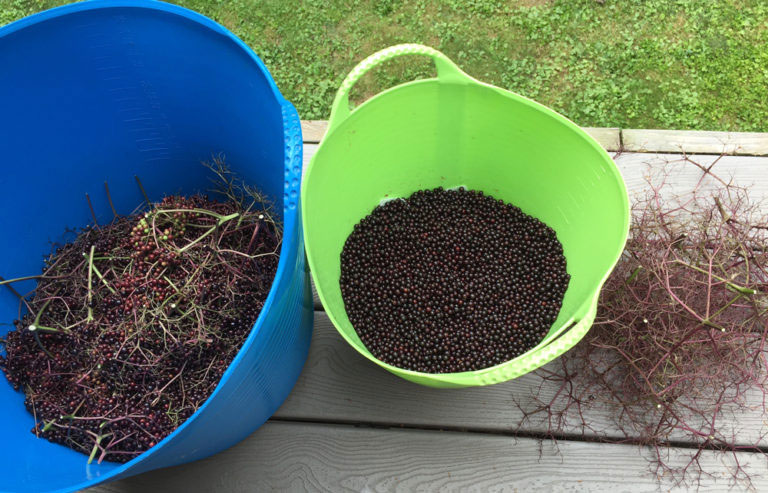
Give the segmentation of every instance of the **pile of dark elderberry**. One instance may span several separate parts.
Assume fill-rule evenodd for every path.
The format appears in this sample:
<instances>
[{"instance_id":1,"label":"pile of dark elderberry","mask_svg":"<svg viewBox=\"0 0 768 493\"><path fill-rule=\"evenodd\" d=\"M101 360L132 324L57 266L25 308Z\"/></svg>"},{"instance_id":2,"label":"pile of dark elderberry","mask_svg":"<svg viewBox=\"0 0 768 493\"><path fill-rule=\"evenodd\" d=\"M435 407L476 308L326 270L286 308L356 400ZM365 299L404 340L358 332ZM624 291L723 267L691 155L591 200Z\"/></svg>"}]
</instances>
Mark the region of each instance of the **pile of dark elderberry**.
<instances>
[{"instance_id":1,"label":"pile of dark elderberry","mask_svg":"<svg viewBox=\"0 0 768 493\"><path fill-rule=\"evenodd\" d=\"M447 373L482 369L508 361L533 348L545 337L558 315L569 280L562 246L551 228L512 205L479 192L462 189L446 190L441 188L416 192L406 199L391 200L377 207L354 228L341 253L341 291L349 319L364 344L376 358L400 368L429 373Z\"/></svg>"},{"instance_id":2,"label":"pile of dark elderberry","mask_svg":"<svg viewBox=\"0 0 768 493\"><path fill-rule=\"evenodd\" d=\"M25 405L37 422L32 431L39 436L90 455L90 460L127 462L169 435L206 401L246 339L266 300L278 266L281 229L271 217L269 205L254 191L246 192L227 182L227 201L214 201L203 195L167 197L132 216L117 217L109 224L91 226L81 231L73 242L60 247L47 258L32 297L19 296L27 314L14 322L16 329L7 334L0 366L13 386L25 392ZM227 178L226 170L219 168L220 177Z\"/></svg>"}]
</instances>

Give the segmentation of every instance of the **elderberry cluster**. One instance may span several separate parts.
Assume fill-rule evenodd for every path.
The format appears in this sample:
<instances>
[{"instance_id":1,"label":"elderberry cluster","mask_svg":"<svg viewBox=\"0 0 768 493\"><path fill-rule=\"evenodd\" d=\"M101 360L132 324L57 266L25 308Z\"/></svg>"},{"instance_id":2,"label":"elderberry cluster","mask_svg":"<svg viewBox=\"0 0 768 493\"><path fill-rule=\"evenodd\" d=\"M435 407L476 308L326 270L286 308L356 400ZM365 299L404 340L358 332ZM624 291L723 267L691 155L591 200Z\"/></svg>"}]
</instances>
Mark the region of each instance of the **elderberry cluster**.
<instances>
[{"instance_id":1,"label":"elderberry cluster","mask_svg":"<svg viewBox=\"0 0 768 493\"><path fill-rule=\"evenodd\" d=\"M188 197L170 196L144 214L118 218L111 224L83 229L72 243L62 246L47 260L34 297L27 302L31 309L5 338L6 357L0 356L0 367L13 387L25 391L25 407L35 416L34 434L104 460L125 462L158 443L194 413L209 396L248 335L263 306L277 270L280 232L276 223L264 221L264 216L235 202L216 202L202 195ZM217 227L223 216L239 217Z\"/></svg>"},{"instance_id":2,"label":"elderberry cluster","mask_svg":"<svg viewBox=\"0 0 768 493\"><path fill-rule=\"evenodd\" d=\"M497 365L523 354L541 341L557 317L569 281L562 246L551 228L512 205L477 191L441 189L417 191L407 199L395 199L382 204L355 226L342 251L340 286L349 319L364 344L376 358L400 368L430 373L470 371Z\"/></svg>"}]
</instances>

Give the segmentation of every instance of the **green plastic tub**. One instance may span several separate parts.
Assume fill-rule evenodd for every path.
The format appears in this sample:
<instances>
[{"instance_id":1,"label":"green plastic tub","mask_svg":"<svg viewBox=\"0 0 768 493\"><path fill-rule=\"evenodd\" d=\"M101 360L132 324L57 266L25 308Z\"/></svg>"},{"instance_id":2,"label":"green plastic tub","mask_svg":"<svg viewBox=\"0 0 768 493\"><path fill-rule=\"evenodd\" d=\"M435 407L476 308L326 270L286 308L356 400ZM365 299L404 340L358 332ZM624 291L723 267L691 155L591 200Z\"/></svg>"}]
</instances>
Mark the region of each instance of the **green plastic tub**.
<instances>
[{"instance_id":1,"label":"green plastic tub","mask_svg":"<svg viewBox=\"0 0 768 493\"><path fill-rule=\"evenodd\" d=\"M584 336L594 321L600 288L618 260L627 238L629 219L628 198L624 182L614 162L596 141L567 118L529 99L471 78L440 52L425 46L408 44L390 47L362 61L346 78L335 97L327 133L307 168L302 189L302 211L307 255L314 282L325 310L343 338L365 357L402 378L432 387L461 387L494 384L515 378L539 367L566 352ZM384 199L410 196L414 191L440 186L476 189L513 204L552 227L562 243L571 279L558 317L545 339L538 346L506 363L480 370L456 373L430 374L400 369L376 359L361 342L347 316L340 289L340 252L353 227ZM433 59L437 69L437 78L406 83L383 92L350 111L349 90L364 73L383 62L401 55L424 55Z\"/></svg>"}]
</instances>

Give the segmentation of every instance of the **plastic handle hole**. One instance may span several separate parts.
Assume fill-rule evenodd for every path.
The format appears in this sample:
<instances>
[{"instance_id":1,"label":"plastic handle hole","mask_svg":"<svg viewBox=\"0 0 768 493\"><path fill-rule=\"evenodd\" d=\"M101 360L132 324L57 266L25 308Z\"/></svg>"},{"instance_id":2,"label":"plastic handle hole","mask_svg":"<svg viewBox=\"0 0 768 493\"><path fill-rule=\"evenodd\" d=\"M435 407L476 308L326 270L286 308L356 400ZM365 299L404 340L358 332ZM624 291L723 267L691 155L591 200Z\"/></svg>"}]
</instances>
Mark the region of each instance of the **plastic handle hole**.
<instances>
[{"instance_id":1,"label":"plastic handle hole","mask_svg":"<svg viewBox=\"0 0 768 493\"><path fill-rule=\"evenodd\" d=\"M545 345L541 347L549 346L558 340L579 324L581 322L581 318L569 322L566 326L562 327L552 336L547 335L541 342Z\"/></svg>"},{"instance_id":2,"label":"plastic handle hole","mask_svg":"<svg viewBox=\"0 0 768 493\"><path fill-rule=\"evenodd\" d=\"M415 54L407 54L385 61L381 65L365 73L352 87L349 94L349 106L350 112L372 97L393 87L410 82L438 77L434 61L430 58Z\"/></svg>"}]
</instances>

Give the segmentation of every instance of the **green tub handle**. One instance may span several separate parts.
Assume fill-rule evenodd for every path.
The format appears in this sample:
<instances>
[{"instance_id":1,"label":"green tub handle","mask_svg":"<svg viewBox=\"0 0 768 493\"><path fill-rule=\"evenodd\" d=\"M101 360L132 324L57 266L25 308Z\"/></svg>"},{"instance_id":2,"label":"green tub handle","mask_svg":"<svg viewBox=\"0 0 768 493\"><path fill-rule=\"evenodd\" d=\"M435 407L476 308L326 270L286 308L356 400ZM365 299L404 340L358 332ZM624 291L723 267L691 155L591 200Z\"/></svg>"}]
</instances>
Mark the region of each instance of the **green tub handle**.
<instances>
[{"instance_id":1,"label":"green tub handle","mask_svg":"<svg viewBox=\"0 0 768 493\"><path fill-rule=\"evenodd\" d=\"M435 64L437 72L437 79L443 82L454 82L465 83L469 81L479 83L470 76L462 71L458 66L441 52L433 48L418 44L402 44L389 47L373 54L362 61L347 75L336 94L332 107L328 127L328 133L352 114L349 105L349 93L354 84L366 73L375 67L387 61L403 55L424 55L432 58Z\"/></svg>"}]
</instances>

